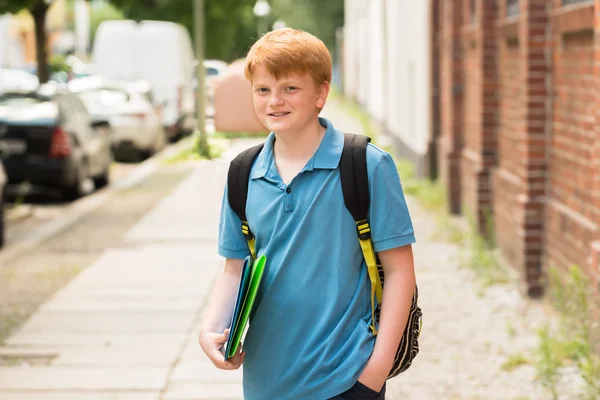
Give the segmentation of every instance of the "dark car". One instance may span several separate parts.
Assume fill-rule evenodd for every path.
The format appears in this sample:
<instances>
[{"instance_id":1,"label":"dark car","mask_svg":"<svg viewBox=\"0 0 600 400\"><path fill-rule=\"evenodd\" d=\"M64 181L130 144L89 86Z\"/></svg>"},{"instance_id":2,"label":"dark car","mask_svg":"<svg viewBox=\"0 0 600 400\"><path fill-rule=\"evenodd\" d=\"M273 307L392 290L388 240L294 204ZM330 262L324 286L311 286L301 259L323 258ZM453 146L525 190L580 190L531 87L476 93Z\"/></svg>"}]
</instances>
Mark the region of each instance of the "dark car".
<instances>
[{"instance_id":1,"label":"dark car","mask_svg":"<svg viewBox=\"0 0 600 400\"><path fill-rule=\"evenodd\" d=\"M45 96L38 93L6 93L0 96L0 144L4 150L2 157L9 183L17 183L26 181L33 185L60 188L68 198L75 199L85 194L90 178L94 180L96 188L108 184L110 165L112 161L110 146L110 127L107 121L93 121L84 105L74 94L62 93L50 96Z\"/></svg>"}]
</instances>

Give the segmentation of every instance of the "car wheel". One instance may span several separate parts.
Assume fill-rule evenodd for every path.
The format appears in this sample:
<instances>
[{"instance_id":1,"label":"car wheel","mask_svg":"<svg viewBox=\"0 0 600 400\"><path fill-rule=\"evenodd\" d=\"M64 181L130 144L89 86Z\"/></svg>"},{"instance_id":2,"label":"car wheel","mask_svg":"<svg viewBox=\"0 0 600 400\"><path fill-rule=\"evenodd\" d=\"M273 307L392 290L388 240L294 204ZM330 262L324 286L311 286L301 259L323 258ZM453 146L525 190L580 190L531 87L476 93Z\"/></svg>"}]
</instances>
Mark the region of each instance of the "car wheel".
<instances>
[{"instance_id":1,"label":"car wheel","mask_svg":"<svg viewBox=\"0 0 600 400\"><path fill-rule=\"evenodd\" d=\"M86 185L89 180L88 173L87 163L83 162L78 166L77 177L77 181L72 186L68 186L64 189L64 193L65 197L69 200L75 200L83 196L86 192Z\"/></svg>"},{"instance_id":2,"label":"car wheel","mask_svg":"<svg viewBox=\"0 0 600 400\"><path fill-rule=\"evenodd\" d=\"M4 247L5 241L5 214L4 210L5 204L4 205L4 201L3 197L0 201L0 248Z\"/></svg>"},{"instance_id":3,"label":"car wheel","mask_svg":"<svg viewBox=\"0 0 600 400\"><path fill-rule=\"evenodd\" d=\"M110 178L110 165L109 165L102 174L94 178L94 181L95 189L98 189L103 187L109 184Z\"/></svg>"}]
</instances>

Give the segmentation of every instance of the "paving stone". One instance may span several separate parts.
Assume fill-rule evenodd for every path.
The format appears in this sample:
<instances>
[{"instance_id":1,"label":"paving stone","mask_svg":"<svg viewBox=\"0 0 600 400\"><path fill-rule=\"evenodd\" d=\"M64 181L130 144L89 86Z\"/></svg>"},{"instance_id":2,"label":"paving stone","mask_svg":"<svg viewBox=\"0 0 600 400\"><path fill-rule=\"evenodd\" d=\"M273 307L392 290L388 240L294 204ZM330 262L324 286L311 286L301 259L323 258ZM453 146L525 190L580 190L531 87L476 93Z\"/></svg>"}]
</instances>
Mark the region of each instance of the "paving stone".
<instances>
[{"instance_id":1,"label":"paving stone","mask_svg":"<svg viewBox=\"0 0 600 400\"><path fill-rule=\"evenodd\" d=\"M131 347L92 349L65 349L61 351L57 357L52 363L53 365L84 366L112 365L119 366L133 365L138 366L160 366L169 365L174 362L177 358L180 348L175 346L160 346L149 349L147 346L129 346Z\"/></svg>"},{"instance_id":2,"label":"paving stone","mask_svg":"<svg viewBox=\"0 0 600 400\"><path fill-rule=\"evenodd\" d=\"M169 385L163 397L163 400L243 400L243 392L240 384L216 383L174 383Z\"/></svg>"},{"instance_id":3,"label":"paving stone","mask_svg":"<svg viewBox=\"0 0 600 400\"><path fill-rule=\"evenodd\" d=\"M160 400L160 391L115 392L109 392L71 391L22 391L12 392L0 391L0 398L3 400Z\"/></svg>"},{"instance_id":4,"label":"paving stone","mask_svg":"<svg viewBox=\"0 0 600 400\"><path fill-rule=\"evenodd\" d=\"M78 334L68 333L44 332L25 334L19 333L11 337L7 340L6 345L10 346L52 348L76 348L113 347L126 348L126 347L140 344L145 345L150 349L160 346L168 348L172 346L179 347L183 344L187 336L186 332L168 333L153 333L155 332L141 334L115 333L94 333Z\"/></svg>"},{"instance_id":5,"label":"paving stone","mask_svg":"<svg viewBox=\"0 0 600 400\"><path fill-rule=\"evenodd\" d=\"M218 369L205 356L201 359L190 361L180 361L175 367L170 378L170 382L209 383L232 383L241 384L242 380L242 369L231 371Z\"/></svg>"},{"instance_id":6,"label":"paving stone","mask_svg":"<svg viewBox=\"0 0 600 400\"><path fill-rule=\"evenodd\" d=\"M68 298L57 298L45 304L40 309L45 315L58 314L75 314L79 313L92 314L109 314L113 315L122 313L127 314L138 313L136 314L148 313L161 314L166 313L193 312L197 311L200 303L198 299L188 298L175 298L164 296L163 299L152 297L147 297L122 299L116 298L117 299L105 298L107 299L87 298L74 302Z\"/></svg>"},{"instance_id":7,"label":"paving stone","mask_svg":"<svg viewBox=\"0 0 600 400\"><path fill-rule=\"evenodd\" d=\"M137 366L128 368L111 366L102 368L94 367L85 368L77 367L65 367L51 366L49 367L0 367L0 390L92 390L115 391L148 390L159 390L163 387L165 378L168 372L168 366L160 367L143 367Z\"/></svg>"},{"instance_id":8,"label":"paving stone","mask_svg":"<svg viewBox=\"0 0 600 400\"><path fill-rule=\"evenodd\" d=\"M21 330L22 334L41 332L46 333L167 333L187 332L194 321L194 316L188 313L173 315L107 315L82 315L78 314L70 315L38 315L27 322Z\"/></svg>"}]
</instances>

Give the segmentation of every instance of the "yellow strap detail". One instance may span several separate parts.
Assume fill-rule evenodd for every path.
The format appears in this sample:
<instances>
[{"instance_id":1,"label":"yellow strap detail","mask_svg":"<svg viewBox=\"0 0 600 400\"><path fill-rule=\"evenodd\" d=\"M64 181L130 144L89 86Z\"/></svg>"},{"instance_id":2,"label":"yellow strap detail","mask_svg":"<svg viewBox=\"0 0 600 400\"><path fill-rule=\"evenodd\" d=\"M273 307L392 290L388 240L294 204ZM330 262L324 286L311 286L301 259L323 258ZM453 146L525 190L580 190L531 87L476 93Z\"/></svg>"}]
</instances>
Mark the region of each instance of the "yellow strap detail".
<instances>
[{"instance_id":1,"label":"yellow strap detail","mask_svg":"<svg viewBox=\"0 0 600 400\"><path fill-rule=\"evenodd\" d=\"M371 294L372 322L370 327L374 335L377 335L377 330L375 324L375 299L377 299L378 304L381 304L382 298L382 287L377 267L377 264L371 239L359 239L364 258L366 263L371 284Z\"/></svg>"},{"instance_id":2,"label":"yellow strap detail","mask_svg":"<svg viewBox=\"0 0 600 400\"><path fill-rule=\"evenodd\" d=\"M253 237L252 239L248 240L248 245L253 258L256 259L255 242L255 238Z\"/></svg>"},{"instance_id":3,"label":"yellow strap detail","mask_svg":"<svg viewBox=\"0 0 600 400\"><path fill-rule=\"evenodd\" d=\"M242 233L246 236L249 249L253 258L256 259L255 240L254 234L253 236L252 234L250 239L248 239L248 235L250 232L249 226L247 222L248 221L242 221L242 225L241 227Z\"/></svg>"}]
</instances>

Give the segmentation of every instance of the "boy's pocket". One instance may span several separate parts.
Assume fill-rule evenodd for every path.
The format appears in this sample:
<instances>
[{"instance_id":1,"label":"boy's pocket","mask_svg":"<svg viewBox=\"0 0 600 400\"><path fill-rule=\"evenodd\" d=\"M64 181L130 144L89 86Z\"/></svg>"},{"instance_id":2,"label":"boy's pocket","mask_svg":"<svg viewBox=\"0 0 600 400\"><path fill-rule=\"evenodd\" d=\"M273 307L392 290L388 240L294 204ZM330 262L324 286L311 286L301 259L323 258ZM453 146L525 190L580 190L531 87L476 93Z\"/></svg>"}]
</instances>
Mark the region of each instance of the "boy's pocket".
<instances>
[{"instance_id":1,"label":"boy's pocket","mask_svg":"<svg viewBox=\"0 0 600 400\"><path fill-rule=\"evenodd\" d=\"M334 398L336 400L379 400L385 398L385 384L381 392L376 392L376 391L357 381L349 390L339 395Z\"/></svg>"}]
</instances>

